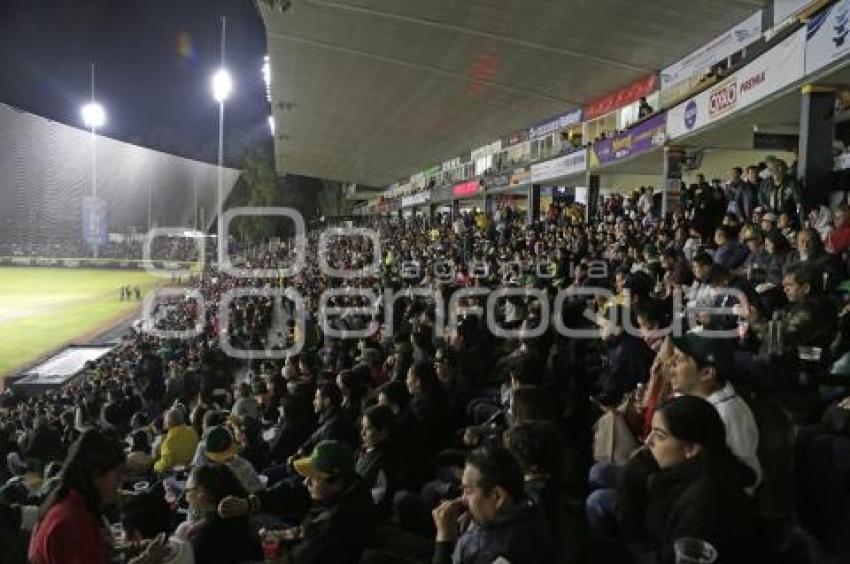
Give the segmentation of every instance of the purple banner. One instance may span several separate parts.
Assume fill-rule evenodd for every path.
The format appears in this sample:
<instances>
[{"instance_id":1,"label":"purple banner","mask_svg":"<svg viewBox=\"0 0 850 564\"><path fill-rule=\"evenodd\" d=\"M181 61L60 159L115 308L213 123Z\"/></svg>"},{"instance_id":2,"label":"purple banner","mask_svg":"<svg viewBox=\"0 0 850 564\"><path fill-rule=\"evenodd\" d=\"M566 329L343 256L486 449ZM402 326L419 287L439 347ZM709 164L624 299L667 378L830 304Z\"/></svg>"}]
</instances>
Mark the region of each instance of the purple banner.
<instances>
[{"instance_id":1,"label":"purple banner","mask_svg":"<svg viewBox=\"0 0 850 564\"><path fill-rule=\"evenodd\" d=\"M625 159L662 146L666 140L666 111L648 119L636 125L624 132L614 137L596 142L592 147L590 167L595 167Z\"/></svg>"}]
</instances>

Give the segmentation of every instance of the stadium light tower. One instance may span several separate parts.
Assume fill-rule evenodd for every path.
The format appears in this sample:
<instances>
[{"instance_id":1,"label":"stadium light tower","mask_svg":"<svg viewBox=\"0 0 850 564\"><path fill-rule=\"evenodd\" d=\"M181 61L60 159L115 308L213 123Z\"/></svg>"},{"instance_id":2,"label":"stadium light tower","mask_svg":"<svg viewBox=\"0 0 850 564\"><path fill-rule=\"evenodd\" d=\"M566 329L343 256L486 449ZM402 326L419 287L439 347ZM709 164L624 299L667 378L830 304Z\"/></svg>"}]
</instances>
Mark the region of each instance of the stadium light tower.
<instances>
[{"instance_id":1,"label":"stadium light tower","mask_svg":"<svg viewBox=\"0 0 850 564\"><path fill-rule=\"evenodd\" d=\"M90 102L84 105L81 110L81 114L85 127L91 130L91 143L92 171L91 177L92 181L92 197L97 199L96 158L96 130L104 126L106 119L105 109L94 99L94 64L92 61L91 66L91 98ZM93 248L95 258L98 256L98 245L96 241Z\"/></svg>"},{"instance_id":2,"label":"stadium light tower","mask_svg":"<svg viewBox=\"0 0 850 564\"><path fill-rule=\"evenodd\" d=\"M225 66L225 33L226 19L222 15L221 20L221 65L212 78L212 87L214 99L219 103L219 136L218 161L217 219L216 217L218 237L218 257L219 267L223 264L226 241L224 241L222 224L223 210L223 139L224 117L224 105L233 90L233 81Z\"/></svg>"}]
</instances>

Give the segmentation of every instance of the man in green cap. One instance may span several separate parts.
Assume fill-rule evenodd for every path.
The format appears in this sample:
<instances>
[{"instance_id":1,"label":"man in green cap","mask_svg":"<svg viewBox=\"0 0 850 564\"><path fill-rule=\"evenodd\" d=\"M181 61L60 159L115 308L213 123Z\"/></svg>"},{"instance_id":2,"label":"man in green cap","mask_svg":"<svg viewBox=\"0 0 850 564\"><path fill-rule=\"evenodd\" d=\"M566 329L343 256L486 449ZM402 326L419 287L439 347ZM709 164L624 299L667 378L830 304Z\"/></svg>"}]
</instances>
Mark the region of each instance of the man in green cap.
<instances>
[{"instance_id":1,"label":"man in green cap","mask_svg":"<svg viewBox=\"0 0 850 564\"><path fill-rule=\"evenodd\" d=\"M374 507L370 493L355 472L355 456L353 451L344 441L326 440L317 444L309 456L295 460L293 466L296 472L304 478L304 484L311 500L311 504L298 527L285 531L284 536L289 541L285 562L292 564L357 564L367 541L371 538L375 520ZM261 491L247 499L232 497L225 498L219 505L219 514L224 518L235 517L258 512L275 515L290 515L299 498L298 486L284 482L267 491Z\"/></svg>"}]
</instances>

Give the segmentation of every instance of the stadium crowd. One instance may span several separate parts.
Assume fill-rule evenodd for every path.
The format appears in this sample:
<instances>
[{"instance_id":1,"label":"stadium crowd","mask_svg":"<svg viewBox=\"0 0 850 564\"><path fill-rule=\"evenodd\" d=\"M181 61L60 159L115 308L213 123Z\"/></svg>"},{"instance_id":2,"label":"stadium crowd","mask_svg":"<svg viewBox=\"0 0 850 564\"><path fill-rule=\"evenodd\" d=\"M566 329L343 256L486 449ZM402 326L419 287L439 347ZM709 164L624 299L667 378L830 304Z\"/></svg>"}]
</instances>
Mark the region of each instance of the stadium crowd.
<instances>
[{"instance_id":1,"label":"stadium crowd","mask_svg":"<svg viewBox=\"0 0 850 564\"><path fill-rule=\"evenodd\" d=\"M190 297L164 299L154 322L128 334L114 351L88 367L80 381L30 399L2 396L0 522L4 563L178 562L189 549L197 562L381 563L674 562L688 537L710 544L724 562L837 562L848 553L850 447L850 326L846 255L850 241L850 209L845 205L800 217L800 194L784 163L771 159L764 168L733 169L725 184L699 181L683 190L680 209L664 218L651 190L604 198L593 221L585 222L555 203L542 220L529 225L507 205L487 214L371 220L382 244L376 271L352 278L329 275L321 268L368 269L375 250L367 238L333 238L319 257L318 231L309 233L304 267L288 279L235 277L210 269L197 283L203 302ZM293 263L294 243L239 263L248 268L281 269ZM273 296L282 286L296 290L304 301ZM200 318L200 331L177 339L161 332L190 330ZM489 291L506 287L508 295L486 307ZM246 361L224 349L258 351ZM283 354L294 343L303 345L297 354ZM218 302L230 299L223 319ZM501 337L494 324L514 332ZM322 308L322 294L335 291Z\"/></svg>"},{"instance_id":2,"label":"stadium crowd","mask_svg":"<svg viewBox=\"0 0 850 564\"><path fill-rule=\"evenodd\" d=\"M50 243L40 242L30 242L24 243L6 242L0 243L0 257L21 257L59 259L70 259L91 258L95 257L93 248L81 241L64 240ZM178 261L199 261L197 246L193 240L182 237L157 237L152 243L150 257L155 260ZM143 260L143 241L127 239L122 241L111 241L98 246L97 257L106 259ZM207 242L207 252L214 252L214 242Z\"/></svg>"}]
</instances>

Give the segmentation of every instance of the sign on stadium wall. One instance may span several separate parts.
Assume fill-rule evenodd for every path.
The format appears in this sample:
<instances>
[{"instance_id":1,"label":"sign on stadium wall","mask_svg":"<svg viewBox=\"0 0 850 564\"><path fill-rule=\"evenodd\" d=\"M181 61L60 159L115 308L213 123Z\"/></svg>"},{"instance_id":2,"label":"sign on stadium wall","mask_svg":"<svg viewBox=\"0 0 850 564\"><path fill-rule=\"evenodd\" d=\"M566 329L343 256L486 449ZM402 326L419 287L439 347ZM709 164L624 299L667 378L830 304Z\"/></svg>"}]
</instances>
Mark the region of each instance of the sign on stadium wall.
<instances>
[{"instance_id":1,"label":"sign on stadium wall","mask_svg":"<svg viewBox=\"0 0 850 564\"><path fill-rule=\"evenodd\" d=\"M746 47L760 38L762 29L762 13L760 9L748 18L680 60L662 70L660 74L660 88L663 92L694 76L702 74L714 65Z\"/></svg>"},{"instance_id":2,"label":"sign on stadium wall","mask_svg":"<svg viewBox=\"0 0 850 564\"><path fill-rule=\"evenodd\" d=\"M566 113L531 126L528 131L528 139L535 139L580 123L582 119L582 108L577 108Z\"/></svg>"},{"instance_id":3,"label":"sign on stadium wall","mask_svg":"<svg viewBox=\"0 0 850 564\"><path fill-rule=\"evenodd\" d=\"M589 121L612 112L637 101L642 97L648 96L657 89L658 84L657 75L653 73L634 82L620 89L598 98L584 108L584 120Z\"/></svg>"},{"instance_id":4,"label":"sign on stadium wall","mask_svg":"<svg viewBox=\"0 0 850 564\"><path fill-rule=\"evenodd\" d=\"M734 113L778 91L802 78L804 71L804 52L805 30L801 29L763 55L721 82L669 110L667 118L667 135L670 140L695 132L703 127Z\"/></svg>"},{"instance_id":5,"label":"sign on stadium wall","mask_svg":"<svg viewBox=\"0 0 850 564\"><path fill-rule=\"evenodd\" d=\"M590 158L590 166L594 167L614 162L638 155L664 145L666 138L666 114L662 113L651 117L627 130L613 137L596 142L592 147Z\"/></svg>"},{"instance_id":6,"label":"sign on stadium wall","mask_svg":"<svg viewBox=\"0 0 850 564\"><path fill-rule=\"evenodd\" d=\"M430 191L425 191L409 196L403 197L401 200L401 207L405 208L413 206L422 205L428 203L430 200Z\"/></svg>"},{"instance_id":7,"label":"sign on stadium wall","mask_svg":"<svg viewBox=\"0 0 850 564\"><path fill-rule=\"evenodd\" d=\"M535 183L570 175L585 171L587 167L587 154L586 150L582 149L572 153L543 162L535 164L531 166L531 182Z\"/></svg>"},{"instance_id":8,"label":"sign on stadium wall","mask_svg":"<svg viewBox=\"0 0 850 564\"><path fill-rule=\"evenodd\" d=\"M465 197L472 196L478 193L481 188L480 181L477 179L464 182L455 185L452 190L452 195L455 197Z\"/></svg>"},{"instance_id":9,"label":"sign on stadium wall","mask_svg":"<svg viewBox=\"0 0 850 564\"><path fill-rule=\"evenodd\" d=\"M813 17L809 22L806 29L805 70L806 74L812 73L828 65L850 53L850 0L842 0Z\"/></svg>"}]
</instances>

